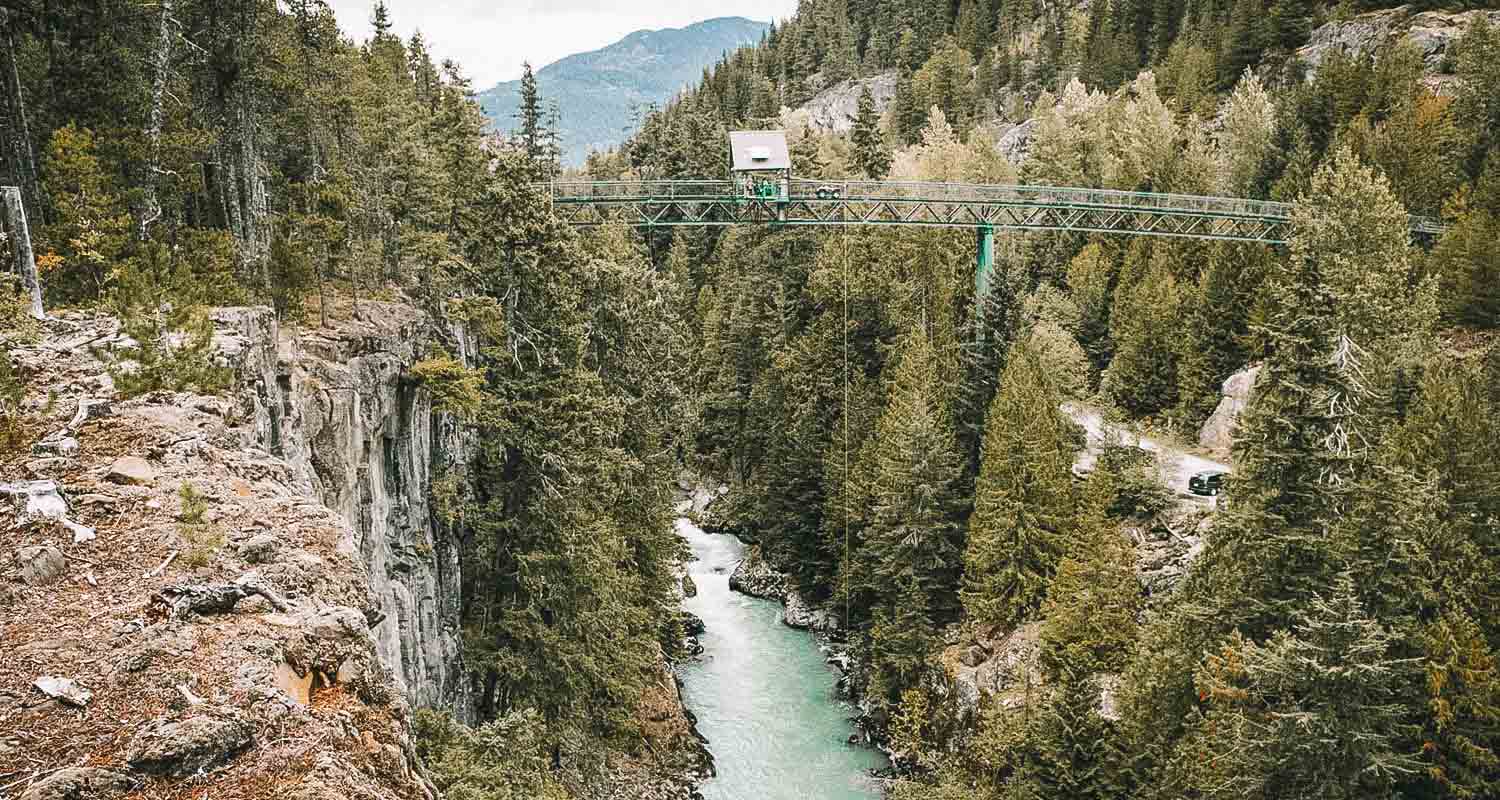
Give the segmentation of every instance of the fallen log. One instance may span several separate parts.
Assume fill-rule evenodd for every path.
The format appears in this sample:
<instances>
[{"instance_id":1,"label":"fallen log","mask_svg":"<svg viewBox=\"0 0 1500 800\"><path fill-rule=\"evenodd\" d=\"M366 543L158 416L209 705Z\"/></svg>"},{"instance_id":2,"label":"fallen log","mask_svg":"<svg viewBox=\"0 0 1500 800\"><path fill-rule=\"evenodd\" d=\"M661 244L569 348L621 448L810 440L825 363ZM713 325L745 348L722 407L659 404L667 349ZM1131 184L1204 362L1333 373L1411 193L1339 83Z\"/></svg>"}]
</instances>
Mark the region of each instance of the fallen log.
<instances>
[{"instance_id":1,"label":"fallen log","mask_svg":"<svg viewBox=\"0 0 1500 800\"><path fill-rule=\"evenodd\" d=\"M289 610L289 604L272 589L257 578L243 577L232 583L204 584L176 584L167 586L152 597L152 608L164 617L182 619L194 614L201 615L230 613L240 601L252 596L262 596L275 610L283 612Z\"/></svg>"}]
</instances>

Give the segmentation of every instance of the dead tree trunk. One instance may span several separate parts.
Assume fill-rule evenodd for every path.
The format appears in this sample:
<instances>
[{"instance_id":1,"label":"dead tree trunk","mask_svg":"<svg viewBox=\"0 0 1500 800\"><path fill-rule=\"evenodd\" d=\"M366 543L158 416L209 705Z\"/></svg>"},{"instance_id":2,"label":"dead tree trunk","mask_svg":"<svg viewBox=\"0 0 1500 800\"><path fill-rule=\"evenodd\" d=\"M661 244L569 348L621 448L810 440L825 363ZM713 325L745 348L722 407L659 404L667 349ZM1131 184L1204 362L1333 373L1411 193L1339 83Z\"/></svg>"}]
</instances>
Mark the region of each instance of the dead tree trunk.
<instances>
[{"instance_id":1,"label":"dead tree trunk","mask_svg":"<svg viewBox=\"0 0 1500 800\"><path fill-rule=\"evenodd\" d=\"M44 314L41 290L27 222L25 204L19 187L0 187L0 202L4 207L5 227L10 236L17 266L24 286L30 296L30 315L36 319L44 319Z\"/></svg>"},{"instance_id":2,"label":"dead tree trunk","mask_svg":"<svg viewBox=\"0 0 1500 800\"><path fill-rule=\"evenodd\" d=\"M142 206L137 217L137 238L143 242L147 237L148 228L161 217L162 211L157 192L158 177L162 173L161 162L161 138L164 121L164 107L166 86L170 73L172 46L171 25L175 23L172 17L175 0L160 0L160 14L157 32L158 36L152 60L155 72L146 127L144 131L148 144L148 157L144 175Z\"/></svg>"},{"instance_id":3,"label":"dead tree trunk","mask_svg":"<svg viewBox=\"0 0 1500 800\"><path fill-rule=\"evenodd\" d=\"M24 95L15 55L15 39L10 11L0 6L0 148L4 149L0 157L0 163L8 167L4 171L19 189L30 216L40 224L44 223L38 188L38 172L32 144Z\"/></svg>"}]
</instances>

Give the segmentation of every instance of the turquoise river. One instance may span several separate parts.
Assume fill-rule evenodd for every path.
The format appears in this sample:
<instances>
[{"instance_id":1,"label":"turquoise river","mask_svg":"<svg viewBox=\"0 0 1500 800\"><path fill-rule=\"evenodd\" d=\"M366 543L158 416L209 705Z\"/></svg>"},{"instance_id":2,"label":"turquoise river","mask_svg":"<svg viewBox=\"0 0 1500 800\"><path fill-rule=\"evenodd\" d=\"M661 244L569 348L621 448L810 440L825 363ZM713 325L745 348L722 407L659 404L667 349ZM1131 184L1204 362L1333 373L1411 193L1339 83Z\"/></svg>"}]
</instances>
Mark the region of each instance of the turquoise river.
<instances>
[{"instance_id":1,"label":"turquoise river","mask_svg":"<svg viewBox=\"0 0 1500 800\"><path fill-rule=\"evenodd\" d=\"M699 729L715 759L717 774L700 788L706 800L872 800L881 794L869 771L886 765L877 751L846 743L854 729L848 720L854 709L834 696L836 673L826 664L814 635L782 625L780 603L748 597L728 590L728 578L746 549L734 536L708 534L684 519L676 524L697 558L688 566L698 594L685 600L684 607L704 620L706 631L699 639L705 650L700 660L679 666L684 702L697 717Z\"/></svg>"}]
</instances>

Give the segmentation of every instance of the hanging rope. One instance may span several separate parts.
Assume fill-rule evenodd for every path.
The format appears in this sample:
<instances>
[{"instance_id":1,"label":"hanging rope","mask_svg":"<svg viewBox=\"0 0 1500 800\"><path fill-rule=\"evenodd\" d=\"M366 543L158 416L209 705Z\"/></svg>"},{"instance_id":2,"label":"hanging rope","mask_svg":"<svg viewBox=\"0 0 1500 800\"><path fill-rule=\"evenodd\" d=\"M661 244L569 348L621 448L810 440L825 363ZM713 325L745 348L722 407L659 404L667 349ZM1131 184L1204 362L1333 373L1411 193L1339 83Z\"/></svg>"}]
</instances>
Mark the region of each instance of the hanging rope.
<instances>
[{"instance_id":1,"label":"hanging rope","mask_svg":"<svg viewBox=\"0 0 1500 800\"><path fill-rule=\"evenodd\" d=\"M847 214L840 210L843 258L843 447L843 488L845 583L845 633L850 629L850 573L852 569L850 545L850 524L849 491L851 483L849 468L850 363L849 338L850 311L849 306L849 231Z\"/></svg>"}]
</instances>

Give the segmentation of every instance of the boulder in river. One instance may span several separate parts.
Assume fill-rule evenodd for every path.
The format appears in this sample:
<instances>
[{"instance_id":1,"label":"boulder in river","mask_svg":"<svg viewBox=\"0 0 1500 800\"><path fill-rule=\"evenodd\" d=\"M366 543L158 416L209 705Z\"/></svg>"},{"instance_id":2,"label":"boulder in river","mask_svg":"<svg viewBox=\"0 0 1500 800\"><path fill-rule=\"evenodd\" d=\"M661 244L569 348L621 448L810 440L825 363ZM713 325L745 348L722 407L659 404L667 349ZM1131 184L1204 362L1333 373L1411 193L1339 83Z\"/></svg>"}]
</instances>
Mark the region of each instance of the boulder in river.
<instances>
[{"instance_id":1,"label":"boulder in river","mask_svg":"<svg viewBox=\"0 0 1500 800\"><path fill-rule=\"evenodd\" d=\"M770 566L763 558L759 546L754 546L748 550L729 578L729 589L754 597L770 599L781 599L786 596L787 590L784 577Z\"/></svg>"},{"instance_id":2,"label":"boulder in river","mask_svg":"<svg viewBox=\"0 0 1500 800\"><path fill-rule=\"evenodd\" d=\"M784 603L783 622L790 627L824 633L835 633L839 628L839 620L837 615L825 609L815 607L804 598L795 590L789 589L785 592Z\"/></svg>"}]
</instances>

